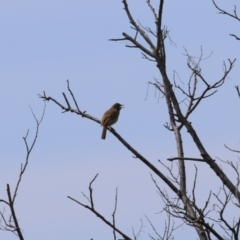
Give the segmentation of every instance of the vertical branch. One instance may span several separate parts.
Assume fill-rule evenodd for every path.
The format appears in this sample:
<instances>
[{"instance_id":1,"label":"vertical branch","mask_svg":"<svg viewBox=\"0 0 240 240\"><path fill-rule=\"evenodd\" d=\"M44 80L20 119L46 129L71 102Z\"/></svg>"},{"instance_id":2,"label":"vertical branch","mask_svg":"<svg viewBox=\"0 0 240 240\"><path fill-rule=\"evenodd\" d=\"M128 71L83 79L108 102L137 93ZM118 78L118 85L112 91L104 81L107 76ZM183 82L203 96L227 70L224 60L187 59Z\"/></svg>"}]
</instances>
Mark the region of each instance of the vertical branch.
<instances>
[{"instance_id":1,"label":"vertical branch","mask_svg":"<svg viewBox=\"0 0 240 240\"><path fill-rule=\"evenodd\" d=\"M116 236L115 223L115 217L117 206L117 200L118 192L118 188L116 188L115 201L115 205L114 210L112 215L113 219L113 230L114 240L117 240Z\"/></svg>"},{"instance_id":2,"label":"vertical branch","mask_svg":"<svg viewBox=\"0 0 240 240\"><path fill-rule=\"evenodd\" d=\"M156 54L160 54L158 53L161 52L161 54L160 56L164 62L164 66L165 64L165 50L163 34L162 27L162 20L163 8L164 0L161 0L159 6L158 16L157 27L157 43Z\"/></svg>"},{"instance_id":3,"label":"vertical branch","mask_svg":"<svg viewBox=\"0 0 240 240\"><path fill-rule=\"evenodd\" d=\"M183 116L176 96L172 88L172 85L167 75L166 68L166 57L164 43L164 39L162 27L162 22L163 6L164 0L161 0L159 6L158 20L157 49L156 55L157 65L163 80L164 89L164 93L167 104L170 121L173 130L175 135L178 154L178 157L184 157L183 145L182 141L181 132L181 127L177 127L176 120L185 123L186 121ZM190 215L192 219L196 219L197 217L195 212L189 201L189 200L186 194L186 173L184 159L183 161L179 160L180 187L180 197L185 207L187 213ZM194 226L197 233L198 233L200 240L206 240L207 238L206 233L200 223L196 223ZM181 120L184 119L184 121Z\"/></svg>"},{"instance_id":4,"label":"vertical branch","mask_svg":"<svg viewBox=\"0 0 240 240\"><path fill-rule=\"evenodd\" d=\"M90 198L91 208L94 209L93 193L92 185L96 178L97 178L98 174L97 173L91 182L90 182L89 186Z\"/></svg>"},{"instance_id":5,"label":"vertical branch","mask_svg":"<svg viewBox=\"0 0 240 240\"><path fill-rule=\"evenodd\" d=\"M237 93L240 99L240 93L239 86L235 86L235 87L237 91Z\"/></svg>"},{"instance_id":6,"label":"vertical branch","mask_svg":"<svg viewBox=\"0 0 240 240\"><path fill-rule=\"evenodd\" d=\"M29 133L29 129L27 132L26 136L24 137L23 138L26 148L27 151L26 158L24 165L22 164L21 163L21 168L17 184L16 185L16 186L13 197L13 203L14 203L16 198L18 189L24 173L27 167L29 161L29 157L32 150L36 142L38 136L39 130L39 128L45 114L46 104L46 102L44 102L44 108L40 120L37 119L31 107L30 108L33 116L36 122L36 132L32 143L30 147L29 146L27 140L28 135Z\"/></svg>"},{"instance_id":7,"label":"vertical branch","mask_svg":"<svg viewBox=\"0 0 240 240\"><path fill-rule=\"evenodd\" d=\"M182 138L180 130L177 126L175 118L176 114L174 112L171 93L172 89L172 87L166 73L166 60L164 42L164 38L162 28L162 20L163 8L164 0L161 0L159 5L158 20L157 48L157 52L156 59L158 63L158 67L163 78L164 86L164 93L167 104L170 121L173 130L175 135L178 154L178 157L184 157L184 153L183 149ZM181 194L186 195L186 180L185 165L184 161L179 161L180 184L181 190Z\"/></svg>"},{"instance_id":8,"label":"vertical branch","mask_svg":"<svg viewBox=\"0 0 240 240\"><path fill-rule=\"evenodd\" d=\"M7 185L7 192L9 203L9 205L13 219L15 226L15 230L16 230L20 240L24 240L21 230L18 223L18 220L17 220L14 208L13 204L14 206L14 204L13 200L11 196L10 187L8 183Z\"/></svg>"},{"instance_id":9,"label":"vertical branch","mask_svg":"<svg viewBox=\"0 0 240 240\"><path fill-rule=\"evenodd\" d=\"M67 82L67 86L68 90L70 93L75 104L75 106L76 106L79 113L82 113L80 110L74 95L71 89L70 88L70 84L68 79Z\"/></svg>"},{"instance_id":10,"label":"vertical branch","mask_svg":"<svg viewBox=\"0 0 240 240\"><path fill-rule=\"evenodd\" d=\"M16 186L14 192L13 196L11 195L10 186L11 185L7 184L7 191L8 201L1 199L0 198L0 202L6 203L9 208L11 213L8 221L5 217L4 215L4 211L0 212L1 218L1 220L3 220L5 225L1 230L9 231L17 235L18 235L19 239L22 240L24 239L20 228L19 225L14 207L14 205L19 187L22 180L23 174L25 173L29 160L30 154L33 148L34 147L38 136L39 128L44 116L46 107L46 104L44 104L44 107L42 115L39 121L38 119L37 119L31 107L30 108L37 125L35 135L32 143L29 147L27 140L28 135L29 133L29 129L25 137L23 137L27 152L26 157L25 163L21 164L21 168Z\"/></svg>"}]
</instances>

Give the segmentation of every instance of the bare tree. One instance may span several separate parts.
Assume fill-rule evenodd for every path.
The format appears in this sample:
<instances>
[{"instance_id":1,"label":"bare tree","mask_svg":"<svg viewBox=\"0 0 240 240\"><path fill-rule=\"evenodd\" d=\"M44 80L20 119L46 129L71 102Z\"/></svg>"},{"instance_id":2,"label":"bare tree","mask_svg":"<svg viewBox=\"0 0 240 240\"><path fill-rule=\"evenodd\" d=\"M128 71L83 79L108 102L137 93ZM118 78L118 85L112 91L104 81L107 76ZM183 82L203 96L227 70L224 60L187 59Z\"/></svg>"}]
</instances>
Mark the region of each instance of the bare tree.
<instances>
[{"instance_id":1,"label":"bare tree","mask_svg":"<svg viewBox=\"0 0 240 240\"><path fill-rule=\"evenodd\" d=\"M134 18L128 5L127 0L122 0L125 12L135 34L122 33L123 37L119 38L109 39L112 41L124 41L128 42L127 48L135 48L141 51L143 58L151 61L155 64L159 72L161 79L148 83L154 86L165 99L168 111L169 123L165 124L165 128L173 133L176 140L177 156L169 158L170 163L160 162L167 171L161 171L117 133L111 126L107 129L139 160L154 172L152 179L165 206L163 209L167 214L167 216L179 219L185 224L195 229L196 233L201 240L220 239L233 239L237 240L239 235L240 219L226 217L229 205L239 210L240 201L238 165L226 161L221 163L229 165L233 170L236 176L236 181L232 182L229 177L218 162L211 156L189 119L201 102L209 98L217 92L219 88L223 86L227 78L235 63L235 59L223 62L223 73L221 77L213 83L204 77L201 64L204 59L202 49L198 58L194 58L186 49L185 54L187 62L187 67L190 73L186 88L179 85L176 79L170 79L166 70L166 57L165 42L169 37L169 32L166 26L163 26L162 20L164 5L164 0L160 0L156 10L150 0L146 0L147 6L153 15L154 21L154 29L150 27L145 27ZM203 207L197 203L196 192L198 176L198 164L204 164L212 170L212 175L217 177L221 185L220 189L210 191ZM96 180L97 174L89 185L89 196L83 195L89 203L88 205L74 198L69 196L70 199L85 208L89 210L109 226L113 229L113 238L116 239L116 233L120 234L123 239L138 239L141 232L141 227L138 234L133 233L133 238L131 238L116 226L115 218L117 199L112 215L113 219L111 223L95 209L94 205L92 183ZM67 80L67 85L68 91L72 99L74 107L72 105L66 94L63 93L65 104L60 103L59 101L43 92L40 96L44 101L51 101L57 105L65 112L71 112L86 118L100 124L100 120L80 109ZM183 139L182 132L184 128L187 131L192 141L198 150L199 156L185 156L184 151L186 147L183 143ZM195 177L191 191L187 189L186 184L188 176L186 172L185 165L186 160L195 162ZM170 227L170 221L163 234L159 234L149 220L156 234L155 238L150 235L150 239L170 239L175 228L174 226ZM168 191L159 186L158 182L159 180L168 187ZM177 166L177 174L173 170L172 165ZM238 17L234 11L236 20ZM184 107L180 104L184 101Z\"/></svg>"},{"instance_id":2,"label":"bare tree","mask_svg":"<svg viewBox=\"0 0 240 240\"><path fill-rule=\"evenodd\" d=\"M41 123L43 119L45 112L46 104L44 104L44 107L42 115L40 119L41 120L38 120L32 109L33 108L30 108L36 123L36 129L34 137L32 142L29 146L29 144L27 140L29 133L29 129L26 134L23 138L26 149L26 156L24 164L21 164L21 166L19 176L14 190L12 195L11 189L9 184L7 184L7 196L8 200L3 200L5 199L0 198L0 203L4 204L7 208L7 212L6 214L5 209L0 211L0 230L4 231L8 231L11 232L17 236L20 240L24 240L23 233L23 232L20 226L16 212L15 205L16 199L22 179L25 172L27 168L29 161L30 155L36 143L38 137L39 129Z\"/></svg>"}]
</instances>

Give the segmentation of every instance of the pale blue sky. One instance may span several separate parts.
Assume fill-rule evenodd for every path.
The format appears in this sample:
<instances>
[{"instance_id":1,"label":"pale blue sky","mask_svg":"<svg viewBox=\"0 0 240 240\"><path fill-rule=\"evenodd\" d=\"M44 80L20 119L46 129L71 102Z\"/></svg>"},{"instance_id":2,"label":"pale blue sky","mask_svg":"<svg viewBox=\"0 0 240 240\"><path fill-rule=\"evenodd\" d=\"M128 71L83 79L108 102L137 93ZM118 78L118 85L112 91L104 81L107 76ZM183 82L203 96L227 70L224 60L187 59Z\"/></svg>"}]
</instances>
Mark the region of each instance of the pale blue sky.
<instances>
[{"instance_id":1,"label":"pale blue sky","mask_svg":"<svg viewBox=\"0 0 240 240\"><path fill-rule=\"evenodd\" d=\"M37 116L41 115L43 104L37 95L43 91L64 103L62 92L66 92L66 80L69 79L71 87L81 109L98 118L116 101L126 105L115 128L123 137L155 165L162 169L157 160L160 159L167 163L166 158L176 156L175 137L162 126L168 119L164 99L159 99L152 87L148 88L147 82L160 77L155 64L142 59L139 50L126 48L126 42L109 42L109 38L122 38L121 32L133 33L129 26L121 1L100 0L96 1L31 0L17 1L0 1L0 73L1 85L0 104L2 115L0 150L1 165L0 184L0 198L6 199L6 184L10 183L13 190L19 173L20 165L25 160L25 148L22 138L30 128L30 142L35 130L34 121L28 105L32 107ZM48 103L38 140L30 158L30 162L20 187L16 204L16 210L25 238L37 240L48 239L112 239L112 231L89 212L68 199L68 195L83 201L81 190L88 194L88 184L97 172L99 176L94 186L94 194L97 209L110 220L114 204L115 188L118 187L119 195L117 218L118 227L132 237L132 225L137 231L140 224L139 219L143 219L145 228L140 239L146 239L151 229L144 216L145 213L162 231L164 218L154 214L162 210L163 205L150 178L150 171L126 149L108 132L106 141L101 141L101 127L97 124L70 113L61 114L62 110L52 103ZM177 1L169 0L165 4L163 21L170 31L170 35L176 46L166 41L169 78L173 77L173 70L177 71L183 82L187 83L189 72L186 66L186 59L183 55L185 46L194 57L199 55L201 46L206 57L212 52L211 58L202 64L203 74L212 83L222 76L222 61L239 57L239 42L230 37L229 33L238 34L239 24L233 20L217 14L210 0L196 1L181 0ZM239 103L234 86L239 84L239 64L238 60L227 81L217 94L202 103L191 118L193 124L211 155L225 159L237 160L237 156L229 152L223 147L224 143L234 148L239 148ZM204 203L208 191L202 191L207 185L219 187L219 182L217 178L206 165L198 163L199 171L199 187L200 203ZM145 26L153 26L153 19L145 2L135 0L128 4L135 17ZM185 156L200 157L188 135L184 134ZM196 239L195 231L185 226L178 230L177 235L182 238L191 236ZM192 187L193 164L187 162L188 186ZM0 239L17 239L14 235L0 231ZM232 5L226 6L229 11L236 2L231 0ZM162 182L158 181L161 187L168 189Z\"/></svg>"}]
</instances>

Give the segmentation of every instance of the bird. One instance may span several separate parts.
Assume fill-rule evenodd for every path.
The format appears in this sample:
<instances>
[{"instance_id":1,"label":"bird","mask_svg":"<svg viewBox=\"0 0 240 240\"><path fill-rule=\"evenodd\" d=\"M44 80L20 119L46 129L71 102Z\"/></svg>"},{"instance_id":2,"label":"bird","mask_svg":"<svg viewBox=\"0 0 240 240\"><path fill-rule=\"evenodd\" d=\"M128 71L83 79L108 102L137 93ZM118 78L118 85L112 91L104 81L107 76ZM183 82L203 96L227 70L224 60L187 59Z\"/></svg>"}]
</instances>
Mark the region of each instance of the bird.
<instances>
[{"instance_id":1,"label":"bird","mask_svg":"<svg viewBox=\"0 0 240 240\"><path fill-rule=\"evenodd\" d=\"M105 112L103 116L101 121L101 125L103 126L102 134L101 138L104 139L106 138L107 127L110 126L111 126L117 122L118 120L121 108L123 108L123 105L119 103L115 103L110 109Z\"/></svg>"}]
</instances>

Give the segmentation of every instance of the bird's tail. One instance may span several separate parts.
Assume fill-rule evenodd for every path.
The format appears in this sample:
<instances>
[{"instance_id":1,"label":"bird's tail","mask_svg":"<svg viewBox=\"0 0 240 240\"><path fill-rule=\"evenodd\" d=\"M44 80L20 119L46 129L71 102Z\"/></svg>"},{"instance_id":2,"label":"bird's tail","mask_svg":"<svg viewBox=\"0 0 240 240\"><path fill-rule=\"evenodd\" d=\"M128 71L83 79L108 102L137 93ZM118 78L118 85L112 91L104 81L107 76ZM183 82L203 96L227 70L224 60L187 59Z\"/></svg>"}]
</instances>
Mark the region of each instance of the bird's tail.
<instances>
[{"instance_id":1,"label":"bird's tail","mask_svg":"<svg viewBox=\"0 0 240 240\"><path fill-rule=\"evenodd\" d=\"M102 134L101 138L104 139L106 138L107 127L105 126L103 126Z\"/></svg>"}]
</instances>

